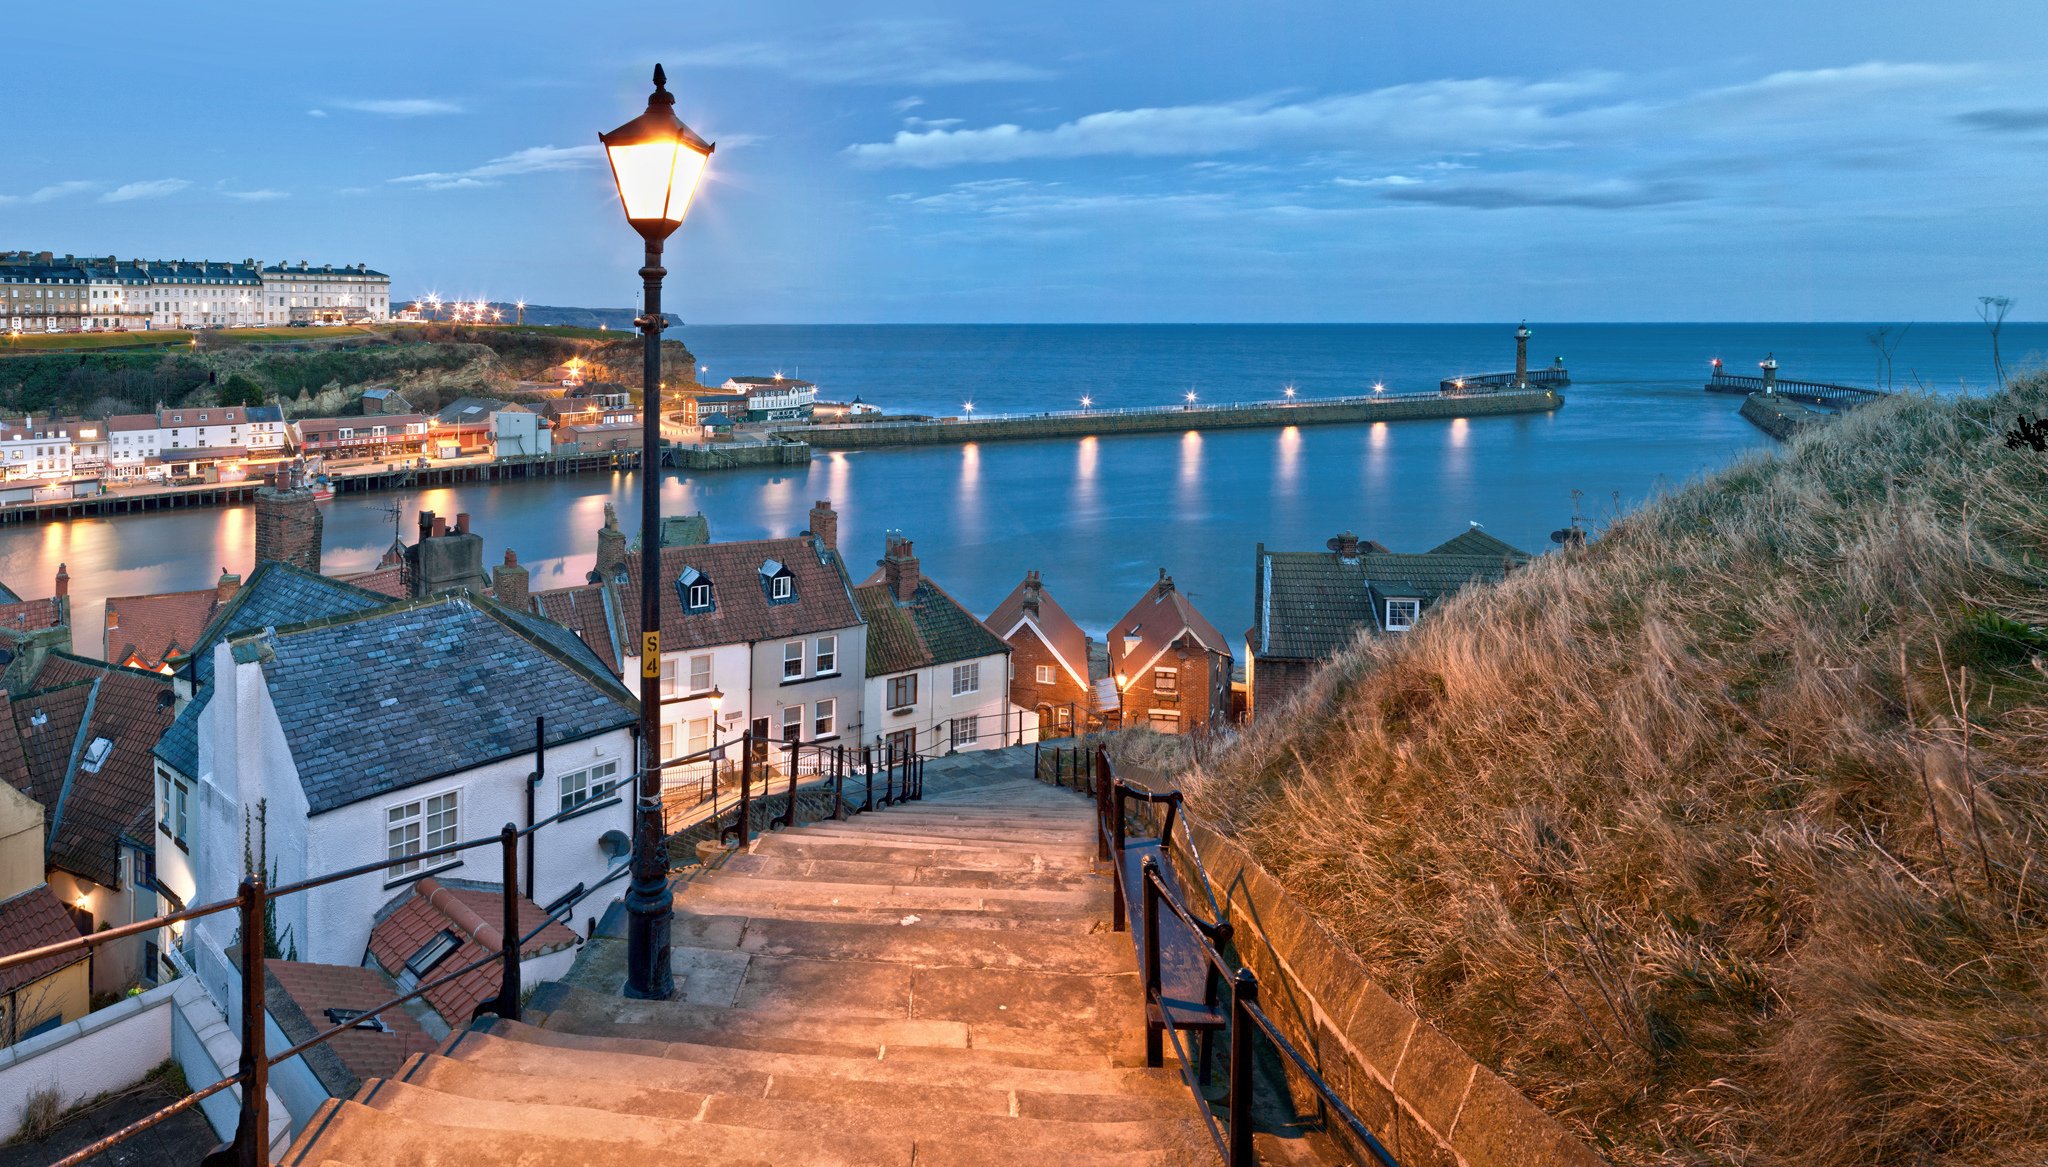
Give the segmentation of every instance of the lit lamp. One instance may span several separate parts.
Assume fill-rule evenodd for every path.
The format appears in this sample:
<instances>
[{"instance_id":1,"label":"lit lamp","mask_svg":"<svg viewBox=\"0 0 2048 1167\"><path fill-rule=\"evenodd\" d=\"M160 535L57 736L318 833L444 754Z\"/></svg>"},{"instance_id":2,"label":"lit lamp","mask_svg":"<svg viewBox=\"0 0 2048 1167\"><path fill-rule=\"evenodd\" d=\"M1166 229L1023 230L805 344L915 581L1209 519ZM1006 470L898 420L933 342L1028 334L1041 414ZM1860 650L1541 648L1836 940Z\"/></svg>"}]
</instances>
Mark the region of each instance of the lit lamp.
<instances>
[{"instance_id":1,"label":"lit lamp","mask_svg":"<svg viewBox=\"0 0 2048 1167\"><path fill-rule=\"evenodd\" d=\"M675 117L673 95L666 90L664 69L656 65L646 111L609 133L600 133L627 221L644 239L644 311L636 322L644 338L641 578L641 780L635 807L630 886L624 902L628 913L626 997L664 1000L674 995L670 934L673 911L660 802L662 776L657 759L660 701L660 538L659 497L661 334L666 325L660 306L663 244L684 220L714 148Z\"/></svg>"}]
</instances>

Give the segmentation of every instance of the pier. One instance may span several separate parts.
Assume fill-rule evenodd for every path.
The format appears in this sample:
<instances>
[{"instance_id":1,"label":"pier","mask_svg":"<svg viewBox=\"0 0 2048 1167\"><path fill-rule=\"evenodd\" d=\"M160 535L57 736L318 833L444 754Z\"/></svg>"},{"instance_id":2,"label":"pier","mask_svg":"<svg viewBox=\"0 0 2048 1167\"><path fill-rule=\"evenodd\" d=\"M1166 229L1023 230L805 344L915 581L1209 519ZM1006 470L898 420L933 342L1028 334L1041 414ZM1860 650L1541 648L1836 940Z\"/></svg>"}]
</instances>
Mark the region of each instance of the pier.
<instances>
[{"instance_id":1,"label":"pier","mask_svg":"<svg viewBox=\"0 0 2048 1167\"><path fill-rule=\"evenodd\" d=\"M1741 376L1727 373L1718 358L1713 363L1713 371L1705 386L1706 391L1747 396L1754 393L1784 397L1791 400L1832 410L1844 410L1889 396L1885 391L1832 383L1780 379L1777 375L1778 364L1772 356L1760 363L1761 376Z\"/></svg>"},{"instance_id":2,"label":"pier","mask_svg":"<svg viewBox=\"0 0 2048 1167\"><path fill-rule=\"evenodd\" d=\"M793 427L779 432L802 435L816 449L859 449L906 445L955 444L987 441L1239 428L1260 428L1550 412L1563 405L1563 395L1554 388L1532 388L1525 391L1474 390L1402 394L1380 393L1339 398L1145 408L1070 410L1044 413L899 421L853 422Z\"/></svg>"}]
</instances>

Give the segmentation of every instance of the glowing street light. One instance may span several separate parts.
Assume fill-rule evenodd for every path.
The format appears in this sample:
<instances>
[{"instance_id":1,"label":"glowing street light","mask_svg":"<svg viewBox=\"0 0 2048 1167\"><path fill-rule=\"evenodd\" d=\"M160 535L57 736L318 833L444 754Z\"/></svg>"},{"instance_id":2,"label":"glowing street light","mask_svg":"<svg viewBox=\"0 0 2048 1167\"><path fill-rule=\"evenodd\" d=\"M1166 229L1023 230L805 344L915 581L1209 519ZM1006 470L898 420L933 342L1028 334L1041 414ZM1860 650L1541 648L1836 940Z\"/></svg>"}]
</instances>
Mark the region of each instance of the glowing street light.
<instances>
[{"instance_id":1,"label":"glowing street light","mask_svg":"<svg viewBox=\"0 0 2048 1167\"><path fill-rule=\"evenodd\" d=\"M523 311L526 305L523 299L515 302L516 315L516 324L523 326Z\"/></svg>"},{"instance_id":2,"label":"glowing street light","mask_svg":"<svg viewBox=\"0 0 2048 1167\"><path fill-rule=\"evenodd\" d=\"M963 404L963 408L964 412L971 415L975 408L974 404L971 400Z\"/></svg>"},{"instance_id":3,"label":"glowing street light","mask_svg":"<svg viewBox=\"0 0 2048 1167\"><path fill-rule=\"evenodd\" d=\"M1296 395L1296 389L1293 385L1289 385L1284 388L1283 392L1286 399L1293 400Z\"/></svg>"},{"instance_id":4,"label":"glowing street light","mask_svg":"<svg viewBox=\"0 0 2048 1167\"><path fill-rule=\"evenodd\" d=\"M1092 397L1085 395L1080 400L1081 407L1085 410L1092 406Z\"/></svg>"},{"instance_id":5,"label":"glowing street light","mask_svg":"<svg viewBox=\"0 0 2048 1167\"><path fill-rule=\"evenodd\" d=\"M643 289L645 310L636 322L644 338L642 460L640 781L634 806L630 885L624 900L629 919L625 997L667 1000L675 994L670 958L673 905L661 802L662 778L658 750L661 705L660 566L661 333L667 324L660 305L663 244L683 223L714 148L675 117L675 97L666 90L664 69L657 64L653 72L654 89L642 114L610 132L600 134L626 218L644 242ZM741 823L740 846L746 846L749 826Z\"/></svg>"},{"instance_id":6,"label":"glowing street light","mask_svg":"<svg viewBox=\"0 0 2048 1167\"><path fill-rule=\"evenodd\" d=\"M1187 404L1187 408L1192 408L1197 399L1197 394L1191 390L1185 394L1185 400Z\"/></svg>"}]
</instances>

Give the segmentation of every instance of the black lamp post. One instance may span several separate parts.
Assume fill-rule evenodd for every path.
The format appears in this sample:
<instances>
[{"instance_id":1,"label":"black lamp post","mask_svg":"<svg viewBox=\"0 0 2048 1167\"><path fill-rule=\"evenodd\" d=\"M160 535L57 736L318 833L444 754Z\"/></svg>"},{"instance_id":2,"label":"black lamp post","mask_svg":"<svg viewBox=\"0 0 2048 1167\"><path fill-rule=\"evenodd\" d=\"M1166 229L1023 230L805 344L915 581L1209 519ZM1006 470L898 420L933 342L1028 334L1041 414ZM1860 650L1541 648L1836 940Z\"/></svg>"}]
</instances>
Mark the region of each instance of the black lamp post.
<instances>
[{"instance_id":1,"label":"black lamp post","mask_svg":"<svg viewBox=\"0 0 2048 1167\"><path fill-rule=\"evenodd\" d=\"M601 136L628 221L645 239L644 312L636 322L644 337L643 404L641 596L640 776L634 808L630 887L624 900L628 915L627 997L664 1000L674 994L670 964L672 905L661 809L662 774L658 748L660 716L660 474L661 334L666 325L660 306L663 242L681 225L714 147L685 126L673 113L675 99L665 88L665 73L658 64L653 72L654 91L643 114Z\"/></svg>"}]
</instances>

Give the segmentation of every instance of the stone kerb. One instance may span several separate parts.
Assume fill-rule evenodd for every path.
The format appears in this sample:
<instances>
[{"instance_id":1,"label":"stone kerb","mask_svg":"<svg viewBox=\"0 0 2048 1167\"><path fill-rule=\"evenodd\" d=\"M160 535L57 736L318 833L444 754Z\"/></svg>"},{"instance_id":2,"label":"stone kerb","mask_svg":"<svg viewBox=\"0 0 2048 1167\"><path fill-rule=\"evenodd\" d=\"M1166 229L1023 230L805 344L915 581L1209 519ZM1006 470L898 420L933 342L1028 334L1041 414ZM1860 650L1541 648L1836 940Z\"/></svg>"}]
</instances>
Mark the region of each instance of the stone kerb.
<instances>
[{"instance_id":1,"label":"stone kerb","mask_svg":"<svg viewBox=\"0 0 2048 1167\"><path fill-rule=\"evenodd\" d=\"M1278 881L1239 845L1191 818L1188 823L1214 892L1234 926L1236 955L1258 976L1265 1010L1404 1167L1599 1167L1605 1162L1569 1131L1374 982L1362 962L1283 890ZM1306 1084L1289 1075L1298 1106L1312 1113L1316 1100ZM1184 867L1180 874L1189 887L1200 876ZM1345 1139L1340 1125L1332 1123L1332 1136Z\"/></svg>"}]
</instances>

